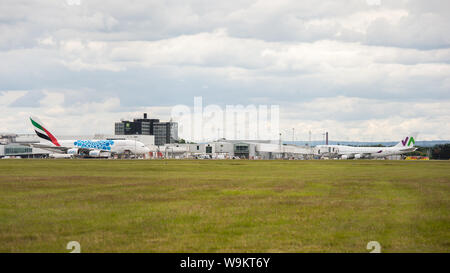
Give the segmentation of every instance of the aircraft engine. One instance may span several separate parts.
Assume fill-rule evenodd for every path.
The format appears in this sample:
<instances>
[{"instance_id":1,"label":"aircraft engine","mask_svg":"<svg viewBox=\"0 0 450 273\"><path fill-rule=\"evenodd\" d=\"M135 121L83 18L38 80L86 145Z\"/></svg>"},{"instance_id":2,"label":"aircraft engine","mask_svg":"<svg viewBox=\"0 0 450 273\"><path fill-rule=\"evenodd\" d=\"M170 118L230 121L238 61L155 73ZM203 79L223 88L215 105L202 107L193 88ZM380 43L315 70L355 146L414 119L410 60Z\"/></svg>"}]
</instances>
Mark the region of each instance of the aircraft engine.
<instances>
[{"instance_id":1,"label":"aircraft engine","mask_svg":"<svg viewBox=\"0 0 450 273\"><path fill-rule=\"evenodd\" d=\"M347 155L343 155L342 154L341 159L345 160L349 158L348 157Z\"/></svg>"},{"instance_id":2,"label":"aircraft engine","mask_svg":"<svg viewBox=\"0 0 450 273\"><path fill-rule=\"evenodd\" d=\"M361 154L355 154L354 157L356 159L360 159L362 157Z\"/></svg>"},{"instance_id":3,"label":"aircraft engine","mask_svg":"<svg viewBox=\"0 0 450 273\"><path fill-rule=\"evenodd\" d=\"M100 155L100 151L96 150L91 151L89 153L89 157L99 157Z\"/></svg>"},{"instance_id":4,"label":"aircraft engine","mask_svg":"<svg viewBox=\"0 0 450 273\"><path fill-rule=\"evenodd\" d=\"M100 157L108 158L111 157L111 153L107 152L101 152L99 156Z\"/></svg>"},{"instance_id":5,"label":"aircraft engine","mask_svg":"<svg viewBox=\"0 0 450 273\"><path fill-rule=\"evenodd\" d=\"M77 148L72 148L68 150L67 149L67 154L73 155L77 155L79 153L79 149Z\"/></svg>"}]
</instances>

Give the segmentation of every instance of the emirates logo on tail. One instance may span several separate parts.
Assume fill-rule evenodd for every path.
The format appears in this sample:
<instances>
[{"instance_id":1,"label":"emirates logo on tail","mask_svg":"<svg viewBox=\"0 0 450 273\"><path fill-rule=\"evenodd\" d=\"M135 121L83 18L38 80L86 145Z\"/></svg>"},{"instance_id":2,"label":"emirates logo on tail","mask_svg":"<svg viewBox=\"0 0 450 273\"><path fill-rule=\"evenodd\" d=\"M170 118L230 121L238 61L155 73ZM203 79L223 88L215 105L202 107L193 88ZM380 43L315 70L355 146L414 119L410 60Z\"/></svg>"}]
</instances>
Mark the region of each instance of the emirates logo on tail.
<instances>
[{"instance_id":1,"label":"emirates logo on tail","mask_svg":"<svg viewBox=\"0 0 450 273\"><path fill-rule=\"evenodd\" d=\"M43 125L36 117L30 117L31 122L34 127L35 132L39 137L47 140L52 142L54 145L59 147L60 145L57 140Z\"/></svg>"}]
</instances>

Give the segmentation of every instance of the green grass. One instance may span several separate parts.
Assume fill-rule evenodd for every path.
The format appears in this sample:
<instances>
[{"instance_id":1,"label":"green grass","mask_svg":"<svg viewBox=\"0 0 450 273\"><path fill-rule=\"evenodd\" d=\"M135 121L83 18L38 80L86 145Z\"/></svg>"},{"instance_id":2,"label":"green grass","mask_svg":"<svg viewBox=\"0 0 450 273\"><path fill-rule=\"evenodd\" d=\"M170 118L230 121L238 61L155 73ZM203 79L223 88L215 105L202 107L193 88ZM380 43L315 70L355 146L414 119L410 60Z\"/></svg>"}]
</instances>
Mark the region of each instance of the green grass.
<instances>
[{"instance_id":1,"label":"green grass","mask_svg":"<svg viewBox=\"0 0 450 273\"><path fill-rule=\"evenodd\" d=\"M379 241L383 252L450 252L450 162L438 161L419 162L350 160L345 161L195 161L48 160L0 160L0 252L69 252L65 248L68 241L80 241L82 252L368 252L365 247L369 241Z\"/></svg>"}]
</instances>

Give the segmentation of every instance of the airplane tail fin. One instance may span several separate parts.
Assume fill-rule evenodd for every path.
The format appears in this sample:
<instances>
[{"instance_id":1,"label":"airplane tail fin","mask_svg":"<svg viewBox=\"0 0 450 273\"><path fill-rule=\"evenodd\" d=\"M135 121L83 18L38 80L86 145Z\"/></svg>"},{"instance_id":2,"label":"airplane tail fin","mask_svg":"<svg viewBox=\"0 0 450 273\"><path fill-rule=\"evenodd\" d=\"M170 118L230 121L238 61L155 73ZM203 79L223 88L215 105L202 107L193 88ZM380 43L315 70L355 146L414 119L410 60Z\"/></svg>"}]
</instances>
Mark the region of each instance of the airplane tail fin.
<instances>
[{"instance_id":1,"label":"airplane tail fin","mask_svg":"<svg viewBox=\"0 0 450 273\"><path fill-rule=\"evenodd\" d=\"M59 147L61 145L57 142L59 141L48 131L44 125L38 118L34 117L30 117L30 120L33 126L33 128L36 134L41 138L49 141L53 143L54 145Z\"/></svg>"},{"instance_id":2,"label":"airplane tail fin","mask_svg":"<svg viewBox=\"0 0 450 273\"><path fill-rule=\"evenodd\" d=\"M410 148L414 147L415 143L418 133L416 132L411 134L410 134L400 141L396 146L397 147L401 147Z\"/></svg>"}]
</instances>

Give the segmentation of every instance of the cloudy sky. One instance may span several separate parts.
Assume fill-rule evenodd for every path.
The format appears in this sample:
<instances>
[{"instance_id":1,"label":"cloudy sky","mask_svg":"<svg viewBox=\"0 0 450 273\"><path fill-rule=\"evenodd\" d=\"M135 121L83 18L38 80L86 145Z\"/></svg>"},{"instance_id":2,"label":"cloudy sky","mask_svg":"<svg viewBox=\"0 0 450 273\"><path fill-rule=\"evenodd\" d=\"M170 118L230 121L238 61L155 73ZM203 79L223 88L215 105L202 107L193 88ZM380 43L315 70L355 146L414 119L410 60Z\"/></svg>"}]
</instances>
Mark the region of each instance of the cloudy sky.
<instances>
[{"instance_id":1,"label":"cloudy sky","mask_svg":"<svg viewBox=\"0 0 450 273\"><path fill-rule=\"evenodd\" d=\"M169 120L172 106L180 104L193 106L194 96L203 96L203 104L234 105L279 104L281 113L280 127L287 140L292 138L293 127L298 140L306 140L310 129L314 138L320 139L323 131L328 130L333 140L395 140L412 131L419 131L421 140L450 139L450 1L428 0L314 0L164 1L149 1L43 0L39 1L3 0L0 5L0 123L2 132L33 133L27 119L30 114L38 116L56 135L113 133L113 122L123 118L131 118L145 112Z\"/></svg>"}]
</instances>

